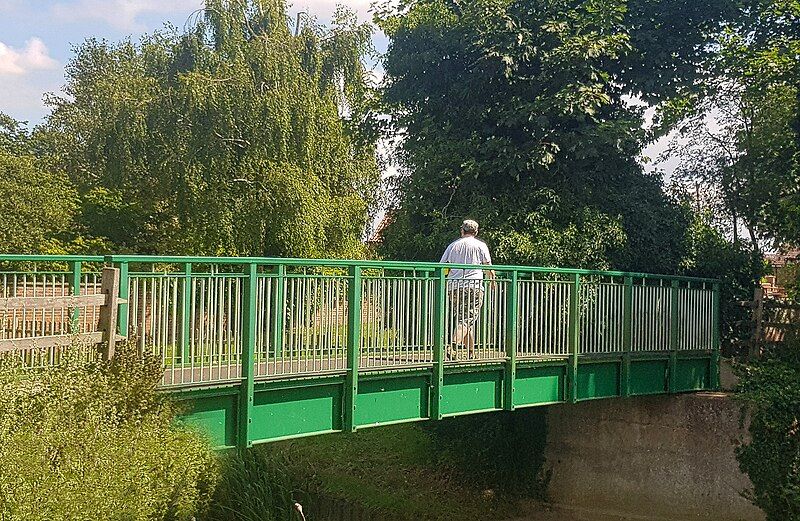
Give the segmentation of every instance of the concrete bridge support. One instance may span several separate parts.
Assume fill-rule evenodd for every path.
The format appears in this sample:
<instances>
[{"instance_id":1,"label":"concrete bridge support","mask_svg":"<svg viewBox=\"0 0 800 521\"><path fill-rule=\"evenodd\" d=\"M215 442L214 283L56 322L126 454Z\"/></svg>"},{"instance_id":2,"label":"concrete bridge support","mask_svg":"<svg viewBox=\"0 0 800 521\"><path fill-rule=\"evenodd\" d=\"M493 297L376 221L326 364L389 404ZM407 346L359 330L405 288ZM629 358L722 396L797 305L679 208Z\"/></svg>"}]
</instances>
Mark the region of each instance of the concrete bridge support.
<instances>
[{"instance_id":1,"label":"concrete bridge support","mask_svg":"<svg viewBox=\"0 0 800 521\"><path fill-rule=\"evenodd\" d=\"M547 467L553 474L548 488L550 500L553 504L580 511L617 512L629 519L742 521L764 520L763 514L740 494L750 487L749 479L740 472L734 454L734 448L745 436L746 430L740 426L740 408L727 394L701 393L672 396L655 396L585 402L575 405L554 405L548 409Z\"/></svg>"}]
</instances>

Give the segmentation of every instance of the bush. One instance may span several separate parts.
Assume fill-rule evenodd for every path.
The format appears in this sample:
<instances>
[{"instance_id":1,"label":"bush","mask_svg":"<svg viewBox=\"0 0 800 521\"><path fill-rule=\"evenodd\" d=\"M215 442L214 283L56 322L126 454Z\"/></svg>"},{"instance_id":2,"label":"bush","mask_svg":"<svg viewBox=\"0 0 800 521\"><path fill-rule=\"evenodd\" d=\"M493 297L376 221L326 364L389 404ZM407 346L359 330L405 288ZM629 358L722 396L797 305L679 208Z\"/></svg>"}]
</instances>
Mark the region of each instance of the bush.
<instances>
[{"instance_id":1,"label":"bush","mask_svg":"<svg viewBox=\"0 0 800 521\"><path fill-rule=\"evenodd\" d=\"M765 353L761 360L739 366L738 371L740 379L739 396L748 407L751 414L750 433L751 441L737 449L737 457L742 471L748 474L753 484L751 501L766 513L768 521L781 521L800 520L800 338L796 338L786 345L777 347Z\"/></svg>"},{"instance_id":2,"label":"bush","mask_svg":"<svg viewBox=\"0 0 800 521\"><path fill-rule=\"evenodd\" d=\"M58 365L35 370L25 368L18 362L7 359L0 360L0 517L4 521L71 520L188 520L206 507L213 488L216 469L215 457L201 437L175 423L175 409L167 398L154 392L163 370L152 358L141 358L133 346L122 346L112 362L89 362L77 347L68 351Z\"/></svg>"}]
</instances>

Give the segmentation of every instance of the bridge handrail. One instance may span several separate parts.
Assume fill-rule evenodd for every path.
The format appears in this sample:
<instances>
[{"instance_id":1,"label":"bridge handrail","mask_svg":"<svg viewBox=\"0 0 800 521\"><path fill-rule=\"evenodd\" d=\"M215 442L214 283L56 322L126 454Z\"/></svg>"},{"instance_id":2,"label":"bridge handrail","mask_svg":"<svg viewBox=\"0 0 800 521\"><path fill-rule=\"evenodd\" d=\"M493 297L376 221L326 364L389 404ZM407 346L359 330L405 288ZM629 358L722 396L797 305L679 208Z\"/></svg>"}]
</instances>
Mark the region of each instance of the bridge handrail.
<instances>
[{"instance_id":1,"label":"bridge handrail","mask_svg":"<svg viewBox=\"0 0 800 521\"><path fill-rule=\"evenodd\" d=\"M352 267L417 270L434 270L438 268L475 269L475 265L468 265L420 261L372 260L318 258L308 259L299 258L187 256L133 255L40 255L18 254L0 254L0 262L105 262L110 264L119 263L209 264L226 265L245 265L250 264L316 267ZM687 276L608 270L601 270L496 264L487 269L505 272L515 271L528 273L571 274L618 277L631 277L639 279L656 279L692 282L719 283L719 279Z\"/></svg>"}]
</instances>

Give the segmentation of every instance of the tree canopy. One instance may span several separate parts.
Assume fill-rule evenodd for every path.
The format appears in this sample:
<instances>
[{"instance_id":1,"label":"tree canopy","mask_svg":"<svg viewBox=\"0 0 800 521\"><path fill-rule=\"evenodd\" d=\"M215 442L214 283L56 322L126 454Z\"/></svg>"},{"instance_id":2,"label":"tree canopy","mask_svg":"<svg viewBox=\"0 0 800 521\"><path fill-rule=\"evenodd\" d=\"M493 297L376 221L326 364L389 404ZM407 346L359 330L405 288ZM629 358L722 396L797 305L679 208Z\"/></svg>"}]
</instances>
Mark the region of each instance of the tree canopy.
<instances>
[{"instance_id":1,"label":"tree canopy","mask_svg":"<svg viewBox=\"0 0 800 521\"><path fill-rule=\"evenodd\" d=\"M702 13L685 2L629 2L622 0L480 1L415 0L384 11L378 21L392 39L385 61L387 76L385 97L396 131L402 134L399 157L407 175L400 180L393 223L386 232L385 251L392 256L432 258L454 232L459 220L469 216L481 221L500 261L533 264L617 268L666 272L678 270L684 249L684 234L691 220L687 210L664 194L660 176L645 174L636 160L649 136L642 128L642 110L629 103L631 94L658 100L681 88L690 92L700 72L695 63L705 54L701 42L728 12L728 2L711 2ZM652 36L680 24L680 36L663 40Z\"/></svg>"},{"instance_id":2,"label":"tree canopy","mask_svg":"<svg viewBox=\"0 0 800 521\"><path fill-rule=\"evenodd\" d=\"M81 195L81 221L93 236L108 237L119 249L144 253L315 256L350 256L361 254L361 238L379 178L368 104L372 92L364 60L371 49L371 30L348 11L339 9L329 30L310 23L294 34L289 29L283 0L209 0L203 13L183 31L168 27L135 43L89 40L79 46L67 67L66 95L48 99L52 110L42 134L54 151L54 162L69 175Z\"/></svg>"},{"instance_id":3,"label":"tree canopy","mask_svg":"<svg viewBox=\"0 0 800 521\"><path fill-rule=\"evenodd\" d=\"M758 249L759 245L774 247L784 244L800 245L800 105L800 3L796 1L761 0L750 2L746 16L738 23L729 24L715 39L716 53L705 62L710 74L702 83L699 95L684 97L663 113L664 121L683 118L679 123L680 137L676 150L683 161L677 172L677 182L696 188L704 197L706 206L713 209L722 225L730 228L735 241L740 226L747 230L751 244Z\"/></svg>"},{"instance_id":4,"label":"tree canopy","mask_svg":"<svg viewBox=\"0 0 800 521\"><path fill-rule=\"evenodd\" d=\"M51 169L34 155L35 146L31 138L20 123L0 112L0 195L0 223L0 253L45 253L56 254L65 253L75 234L75 215L77 211L77 192L65 174Z\"/></svg>"}]
</instances>

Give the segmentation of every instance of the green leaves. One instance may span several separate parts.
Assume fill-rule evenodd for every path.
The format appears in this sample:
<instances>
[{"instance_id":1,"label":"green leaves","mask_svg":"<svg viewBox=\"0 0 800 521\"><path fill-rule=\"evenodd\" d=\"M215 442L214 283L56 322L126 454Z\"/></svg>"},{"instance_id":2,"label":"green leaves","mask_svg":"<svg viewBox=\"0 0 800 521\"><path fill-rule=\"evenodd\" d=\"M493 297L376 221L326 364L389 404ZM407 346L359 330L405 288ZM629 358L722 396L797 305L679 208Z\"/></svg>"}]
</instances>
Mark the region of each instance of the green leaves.
<instances>
[{"instance_id":1,"label":"green leaves","mask_svg":"<svg viewBox=\"0 0 800 521\"><path fill-rule=\"evenodd\" d=\"M751 416L749 430L751 440L736 450L741 470L747 473L753 485L751 500L764 511L769 521L797 519L800 515L800 426L800 363L798 339L794 339L793 343L766 353L762 359L739 366L736 371L740 379L738 396L747 407Z\"/></svg>"},{"instance_id":2,"label":"green leaves","mask_svg":"<svg viewBox=\"0 0 800 521\"><path fill-rule=\"evenodd\" d=\"M32 253L54 254L65 253L72 238L71 234L77 207L77 193L65 175L49 171L41 162L31 155L15 155L0 149L0 191L3 195L0 201L0 253Z\"/></svg>"},{"instance_id":3,"label":"green leaves","mask_svg":"<svg viewBox=\"0 0 800 521\"><path fill-rule=\"evenodd\" d=\"M219 0L208 2L205 13L185 34L172 29L144 37L138 44L86 41L68 66L67 97L51 99L53 110L47 123L61 165L84 195L83 219L93 235L109 237L118 249L147 253L240 255L336 256L351 252L363 233L368 207L376 197L379 174L375 154L374 93L363 61L371 51L371 27L358 23L349 11L339 10L330 30L307 23L296 37L286 25L285 4L279 0L252 0L245 2ZM333 222L331 211L346 216L335 223L343 229L314 225L318 221Z\"/></svg>"},{"instance_id":4,"label":"green leaves","mask_svg":"<svg viewBox=\"0 0 800 521\"><path fill-rule=\"evenodd\" d=\"M385 63L387 77L384 97L396 131L408 137L401 143L401 157L408 176L400 182L394 224L387 231L384 251L391 256L435 259L465 217L477 218L499 261L675 272L681 254L687 216L663 193L659 180L644 175L635 160L647 135L642 130L642 110L628 106L622 95L634 86L619 83L621 60L636 59L640 50L632 47L631 3L624 0L472 2L457 5L437 0L409 1L407 8L382 14L378 23L391 26L393 38ZM557 201L555 209L541 209L550 199L552 193Z\"/></svg>"}]
</instances>

